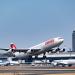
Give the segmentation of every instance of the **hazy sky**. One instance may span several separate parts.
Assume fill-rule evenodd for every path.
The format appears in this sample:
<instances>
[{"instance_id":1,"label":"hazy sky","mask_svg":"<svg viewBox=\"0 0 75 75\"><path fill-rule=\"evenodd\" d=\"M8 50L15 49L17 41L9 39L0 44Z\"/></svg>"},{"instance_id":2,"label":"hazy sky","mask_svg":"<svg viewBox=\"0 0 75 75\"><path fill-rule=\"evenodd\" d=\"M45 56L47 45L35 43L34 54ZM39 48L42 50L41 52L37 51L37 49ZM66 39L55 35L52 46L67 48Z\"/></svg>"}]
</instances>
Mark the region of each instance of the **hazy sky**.
<instances>
[{"instance_id":1,"label":"hazy sky","mask_svg":"<svg viewBox=\"0 0 75 75\"><path fill-rule=\"evenodd\" d=\"M62 46L67 46L65 47L71 48L72 32L75 28L75 0L0 0L0 47L3 48L8 48L10 43L12 42L16 43L17 47L20 48L25 48L30 47L39 43L50 38L58 37L59 36L63 38L64 38L64 42Z\"/></svg>"}]
</instances>

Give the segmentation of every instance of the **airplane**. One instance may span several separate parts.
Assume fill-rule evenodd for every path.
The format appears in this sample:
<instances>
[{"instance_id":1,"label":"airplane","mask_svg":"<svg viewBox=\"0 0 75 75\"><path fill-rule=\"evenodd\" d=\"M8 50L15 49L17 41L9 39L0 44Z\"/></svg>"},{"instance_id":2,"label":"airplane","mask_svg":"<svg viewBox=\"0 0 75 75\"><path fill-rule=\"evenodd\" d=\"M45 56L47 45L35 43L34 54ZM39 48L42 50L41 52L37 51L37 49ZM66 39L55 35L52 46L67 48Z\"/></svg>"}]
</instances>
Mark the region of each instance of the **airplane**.
<instances>
[{"instance_id":1,"label":"airplane","mask_svg":"<svg viewBox=\"0 0 75 75\"><path fill-rule=\"evenodd\" d=\"M60 65L64 67L67 66L72 67L70 66L75 65L75 59L68 59L64 60L55 60L51 63L55 66L59 66Z\"/></svg>"},{"instance_id":2,"label":"airplane","mask_svg":"<svg viewBox=\"0 0 75 75\"><path fill-rule=\"evenodd\" d=\"M28 57L29 56L30 57L35 56L36 57L41 54L43 54L45 57L46 52L49 52L54 53L58 51L60 51L59 46L63 43L64 39L60 37L55 37L57 38L53 38L43 42L39 44L26 49L19 49L15 47L17 46L13 43L10 44L10 48L8 49L0 48L0 50L6 50L7 51L6 54L12 55L12 56L20 58L19 57L21 58L22 57ZM56 50L53 48L57 47L57 49ZM64 50L63 49L63 51L64 51Z\"/></svg>"}]
</instances>

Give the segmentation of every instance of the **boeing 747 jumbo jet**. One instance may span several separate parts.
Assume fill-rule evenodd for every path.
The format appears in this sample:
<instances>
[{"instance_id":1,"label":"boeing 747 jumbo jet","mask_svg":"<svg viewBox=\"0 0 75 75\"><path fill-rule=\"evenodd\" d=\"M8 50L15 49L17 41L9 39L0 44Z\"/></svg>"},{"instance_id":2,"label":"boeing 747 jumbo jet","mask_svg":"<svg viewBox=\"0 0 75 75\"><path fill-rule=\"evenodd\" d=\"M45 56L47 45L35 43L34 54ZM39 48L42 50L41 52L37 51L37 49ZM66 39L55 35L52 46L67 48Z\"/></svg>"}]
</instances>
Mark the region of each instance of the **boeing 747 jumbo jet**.
<instances>
[{"instance_id":1,"label":"boeing 747 jumbo jet","mask_svg":"<svg viewBox=\"0 0 75 75\"><path fill-rule=\"evenodd\" d=\"M16 48L16 45L12 43L11 45L10 43L10 48L9 49L5 49L1 48L0 50L6 50L6 54L10 54L16 57L20 57L33 56L37 56L41 54L44 54L44 56L46 52L49 52L54 53L58 51L60 51L59 46L63 43L64 39L60 37L58 37L56 38L50 39L37 45L31 47L27 49L20 49ZM57 47L57 49L55 51L54 48ZM64 50L63 49L63 51L64 51Z\"/></svg>"}]
</instances>

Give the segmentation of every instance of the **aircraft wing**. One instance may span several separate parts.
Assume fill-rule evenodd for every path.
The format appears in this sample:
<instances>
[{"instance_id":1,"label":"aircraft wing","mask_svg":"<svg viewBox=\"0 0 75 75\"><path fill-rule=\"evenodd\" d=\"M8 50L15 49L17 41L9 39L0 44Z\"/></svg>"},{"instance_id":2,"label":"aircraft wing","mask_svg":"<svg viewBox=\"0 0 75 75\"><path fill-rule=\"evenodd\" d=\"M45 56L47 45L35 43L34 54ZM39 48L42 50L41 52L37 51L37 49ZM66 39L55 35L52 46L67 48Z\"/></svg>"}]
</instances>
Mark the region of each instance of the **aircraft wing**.
<instances>
[{"instance_id":1,"label":"aircraft wing","mask_svg":"<svg viewBox=\"0 0 75 75\"><path fill-rule=\"evenodd\" d=\"M30 49L12 49L13 51L18 52L25 52L25 53Z\"/></svg>"},{"instance_id":2,"label":"aircraft wing","mask_svg":"<svg viewBox=\"0 0 75 75\"><path fill-rule=\"evenodd\" d=\"M29 50L31 50L31 52L35 52L41 49L11 49L14 50L16 52L25 52L25 53Z\"/></svg>"},{"instance_id":3,"label":"aircraft wing","mask_svg":"<svg viewBox=\"0 0 75 75\"><path fill-rule=\"evenodd\" d=\"M8 51L10 49L4 48L0 48L0 50L3 50Z\"/></svg>"},{"instance_id":4,"label":"aircraft wing","mask_svg":"<svg viewBox=\"0 0 75 75\"><path fill-rule=\"evenodd\" d=\"M42 49L11 49L12 51L19 52L25 52L25 53L29 50L31 50L31 52L36 52ZM4 48L0 48L0 50L8 51L9 49Z\"/></svg>"},{"instance_id":5,"label":"aircraft wing","mask_svg":"<svg viewBox=\"0 0 75 75\"><path fill-rule=\"evenodd\" d=\"M11 49L13 51L18 52L25 52L29 50L30 49ZM0 50L2 50L6 51L10 50L10 49L2 48L0 48Z\"/></svg>"}]
</instances>

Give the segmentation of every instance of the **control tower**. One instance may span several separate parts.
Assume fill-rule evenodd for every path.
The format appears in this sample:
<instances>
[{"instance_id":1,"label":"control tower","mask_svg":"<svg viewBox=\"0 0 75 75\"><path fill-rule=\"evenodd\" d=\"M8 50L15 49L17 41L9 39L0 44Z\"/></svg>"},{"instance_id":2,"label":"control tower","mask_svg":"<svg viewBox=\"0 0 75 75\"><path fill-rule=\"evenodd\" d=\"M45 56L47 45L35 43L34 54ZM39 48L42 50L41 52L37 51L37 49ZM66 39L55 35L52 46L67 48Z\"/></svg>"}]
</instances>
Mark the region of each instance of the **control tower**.
<instances>
[{"instance_id":1,"label":"control tower","mask_svg":"<svg viewBox=\"0 0 75 75\"><path fill-rule=\"evenodd\" d=\"M72 51L75 51L75 29L72 33Z\"/></svg>"}]
</instances>

